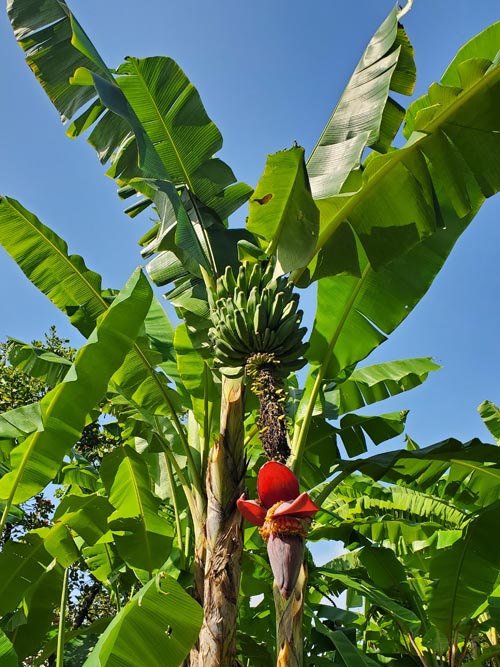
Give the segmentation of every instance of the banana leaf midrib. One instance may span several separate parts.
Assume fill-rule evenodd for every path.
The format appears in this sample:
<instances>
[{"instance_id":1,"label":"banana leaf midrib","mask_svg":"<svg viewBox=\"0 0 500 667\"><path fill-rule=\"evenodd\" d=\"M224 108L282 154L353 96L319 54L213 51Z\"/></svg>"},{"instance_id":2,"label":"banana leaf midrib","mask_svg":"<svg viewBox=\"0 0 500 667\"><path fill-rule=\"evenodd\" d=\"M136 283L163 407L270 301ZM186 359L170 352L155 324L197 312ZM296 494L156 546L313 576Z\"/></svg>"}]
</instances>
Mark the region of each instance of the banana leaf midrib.
<instances>
[{"instance_id":1,"label":"banana leaf midrib","mask_svg":"<svg viewBox=\"0 0 500 667\"><path fill-rule=\"evenodd\" d=\"M390 155L390 159L375 172L360 190L352 194L345 203L336 213L331 220L320 233L315 251L309 261L319 252L328 240L356 207L359 200L364 198L381 183L403 159L405 155L419 149L421 142L441 128L451 116L466 104L480 90L487 89L500 81L500 66L495 66L475 83L460 93L453 102L449 104L441 111L423 128L417 134L414 140L410 137L404 146ZM291 276L291 280L297 282L308 266L304 267L295 271ZM342 193L336 197L342 197Z\"/></svg>"},{"instance_id":2,"label":"banana leaf midrib","mask_svg":"<svg viewBox=\"0 0 500 667\"><path fill-rule=\"evenodd\" d=\"M297 432L297 437L292 447L293 457L293 466L294 470L298 470L301 464L306 443L311 420L313 415L316 399L323 383L324 377L336 344L342 332L344 326L363 286L367 279L373 269L368 262L363 272L345 307L338 324L330 340L327 351L324 356L322 363L318 370L318 374L310 395L304 417L301 425Z\"/></svg>"}]
</instances>

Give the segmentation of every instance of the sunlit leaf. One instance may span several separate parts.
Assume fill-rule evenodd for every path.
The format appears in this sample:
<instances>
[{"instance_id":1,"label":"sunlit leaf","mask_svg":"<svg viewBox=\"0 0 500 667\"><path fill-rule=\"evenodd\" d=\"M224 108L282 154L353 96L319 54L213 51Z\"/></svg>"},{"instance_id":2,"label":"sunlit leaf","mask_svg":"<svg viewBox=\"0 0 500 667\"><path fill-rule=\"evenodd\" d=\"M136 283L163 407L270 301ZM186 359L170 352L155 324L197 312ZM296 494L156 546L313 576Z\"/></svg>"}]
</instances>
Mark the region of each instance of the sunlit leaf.
<instances>
[{"instance_id":1,"label":"sunlit leaf","mask_svg":"<svg viewBox=\"0 0 500 667\"><path fill-rule=\"evenodd\" d=\"M314 198L324 198L338 193L352 169L359 168L364 147L375 145L378 149L387 150L396 134L404 116L404 109L388 95L390 90L407 95L412 93L415 80L415 66L413 60L413 51L402 26L398 24L397 8L395 6L370 41L318 142L312 152L307 163Z\"/></svg>"},{"instance_id":2,"label":"sunlit leaf","mask_svg":"<svg viewBox=\"0 0 500 667\"><path fill-rule=\"evenodd\" d=\"M101 464L101 475L109 496L109 500L115 510L108 519L108 523L115 536L116 546L122 557L130 566L151 572L159 567L167 558L172 541L173 529L167 520L159 515L160 499L154 496L151 490L151 482L146 464L143 458L129 446L123 446L106 455Z\"/></svg>"},{"instance_id":3,"label":"sunlit leaf","mask_svg":"<svg viewBox=\"0 0 500 667\"><path fill-rule=\"evenodd\" d=\"M490 401L483 401L478 408L479 413L485 425L493 436L498 444L500 444L500 409L495 404Z\"/></svg>"},{"instance_id":4,"label":"sunlit leaf","mask_svg":"<svg viewBox=\"0 0 500 667\"><path fill-rule=\"evenodd\" d=\"M316 245L318 229L319 214L312 198L304 162L304 150L298 146L269 156L264 172L250 201L249 216L246 229L262 239L267 254L276 255L277 269L281 275L302 267Z\"/></svg>"},{"instance_id":5,"label":"sunlit leaf","mask_svg":"<svg viewBox=\"0 0 500 667\"><path fill-rule=\"evenodd\" d=\"M126 354L132 348L135 338L148 310L151 297L151 289L141 271L136 271L102 318L85 346L78 352L71 369L62 382L44 396L40 403L43 429L35 432L12 450L10 461L12 470L0 480L0 497L18 502L22 502L44 488L55 476L67 452L78 440L85 425L87 415L103 397L111 374L121 365Z\"/></svg>"},{"instance_id":6,"label":"sunlit leaf","mask_svg":"<svg viewBox=\"0 0 500 667\"><path fill-rule=\"evenodd\" d=\"M150 667L164 667L167 655L170 665L180 665L197 638L202 622L202 609L181 587L176 581L165 575L160 574L144 586L134 597L115 617L84 664L84 667L136 667L141 664Z\"/></svg>"},{"instance_id":7,"label":"sunlit leaf","mask_svg":"<svg viewBox=\"0 0 500 667\"><path fill-rule=\"evenodd\" d=\"M500 552L497 526L499 507L496 503L481 513L469 523L462 539L446 550L441 550L433 559L430 566L430 577L437 583L432 590L428 610L429 618L445 635L451 639L456 626L460 620L471 616L484 599L494 591L500 565Z\"/></svg>"}]
</instances>

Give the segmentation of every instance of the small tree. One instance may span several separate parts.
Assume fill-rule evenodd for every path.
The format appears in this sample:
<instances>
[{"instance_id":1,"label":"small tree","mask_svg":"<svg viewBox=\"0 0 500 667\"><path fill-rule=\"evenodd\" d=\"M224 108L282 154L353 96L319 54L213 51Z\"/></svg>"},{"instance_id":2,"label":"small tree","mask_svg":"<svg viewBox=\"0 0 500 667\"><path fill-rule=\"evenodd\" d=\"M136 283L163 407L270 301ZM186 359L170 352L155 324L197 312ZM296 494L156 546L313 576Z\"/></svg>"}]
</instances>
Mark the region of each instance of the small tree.
<instances>
[{"instance_id":1,"label":"small tree","mask_svg":"<svg viewBox=\"0 0 500 667\"><path fill-rule=\"evenodd\" d=\"M68 254L66 244L19 203L4 196L0 201L0 241L26 274L88 339L63 379L31 409L20 407L0 417L0 435L6 473L0 481L0 497L5 499L2 529L14 504L25 501L65 470L66 457L103 400L120 428L121 444L106 454L97 470L81 457L72 462L72 481L56 513L56 525L32 533L0 554L0 568L12 573L0 587L4 631L13 637L17 608L29 606L42 577L61 598L58 638L45 638L44 651L55 649L59 663L79 633L66 634L67 571L80 558L107 588L129 584L129 600L104 628L85 629L100 637L84 665L179 665L189 654L190 665L294 665L368 659L341 631L322 653L303 641L304 623L321 625L321 598L329 584L307 575L301 550L313 516L327 524L335 486L349 474L351 465L340 457L335 443L341 439L350 457L366 451L366 437L377 443L403 432L405 413L368 417L356 414L356 409L421 384L436 366L426 358L361 368L357 365L403 321L427 290L457 240L487 198L500 188L500 173L493 168L500 138L497 106L500 96L500 26L495 24L460 50L441 80L405 112L389 93L411 94L416 76L411 45L394 9L375 34L308 161L298 145L270 156L255 191L236 180L230 168L215 156L223 141L183 71L169 58L128 59L116 70L109 70L65 3L60 0L9 0L9 19L31 67L75 137L92 128L89 137L124 198L141 195L127 210L131 216L153 207L157 224L140 239L150 278L158 285L168 285L168 296L182 322L173 328L143 273L137 270L120 292L102 289L101 280L78 256ZM311 333L306 339L298 290L317 284L317 309ZM249 213L245 230L229 228L228 217L248 201ZM459 443L452 443L442 455L444 462L464 453ZM405 145L398 150L391 145L404 119ZM254 609L249 599L262 592L265 599ZM495 468L496 458L486 447L484 460ZM261 528L243 528L242 513ZM4 637L4 654L15 660L12 647ZM392 471L391 459L378 467Z\"/></svg>"}]
</instances>

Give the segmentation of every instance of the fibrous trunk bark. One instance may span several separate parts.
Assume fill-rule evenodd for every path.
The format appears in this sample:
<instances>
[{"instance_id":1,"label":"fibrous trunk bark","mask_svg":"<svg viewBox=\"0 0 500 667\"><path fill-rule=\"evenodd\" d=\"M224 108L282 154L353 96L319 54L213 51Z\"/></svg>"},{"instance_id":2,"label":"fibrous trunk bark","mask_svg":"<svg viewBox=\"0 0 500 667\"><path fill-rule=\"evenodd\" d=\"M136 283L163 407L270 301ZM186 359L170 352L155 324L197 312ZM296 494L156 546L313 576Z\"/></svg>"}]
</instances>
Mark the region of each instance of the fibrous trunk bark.
<instances>
[{"instance_id":1,"label":"fibrous trunk bark","mask_svg":"<svg viewBox=\"0 0 500 667\"><path fill-rule=\"evenodd\" d=\"M206 553L203 602L204 610L204 620L199 639L199 667L236 667L236 640L237 606L240 582L240 569L243 544L242 518L236 506L236 501L243 491L245 470L244 449L244 391L242 381L223 378L222 392L220 437L211 450L207 473Z\"/></svg>"},{"instance_id":2,"label":"fibrous trunk bark","mask_svg":"<svg viewBox=\"0 0 500 667\"><path fill-rule=\"evenodd\" d=\"M303 617L304 595L307 576L304 564L300 572L294 589L287 601L283 598L276 583L273 590L276 611L277 667L302 667L303 663Z\"/></svg>"}]
</instances>

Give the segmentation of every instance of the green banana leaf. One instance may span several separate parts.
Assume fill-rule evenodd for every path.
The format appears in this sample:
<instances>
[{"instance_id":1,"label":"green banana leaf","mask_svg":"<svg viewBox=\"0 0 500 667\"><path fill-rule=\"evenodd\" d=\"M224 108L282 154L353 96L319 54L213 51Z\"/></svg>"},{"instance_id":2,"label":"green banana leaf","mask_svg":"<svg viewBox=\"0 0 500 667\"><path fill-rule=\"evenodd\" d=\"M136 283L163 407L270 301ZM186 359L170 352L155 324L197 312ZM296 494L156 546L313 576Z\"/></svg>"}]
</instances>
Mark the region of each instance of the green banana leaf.
<instances>
[{"instance_id":1,"label":"green banana leaf","mask_svg":"<svg viewBox=\"0 0 500 667\"><path fill-rule=\"evenodd\" d=\"M330 385L332 387L325 386L324 392L325 414L335 416L339 416L346 413L399 394L421 385L427 378L429 373L441 368L429 358L415 358L382 363L356 369L344 380L340 379Z\"/></svg>"},{"instance_id":2,"label":"green banana leaf","mask_svg":"<svg viewBox=\"0 0 500 667\"><path fill-rule=\"evenodd\" d=\"M438 488L459 506L480 509L497 501L500 475L497 447L480 443L477 439L463 445L452 439L424 449L429 453L418 457L419 452L414 452L414 459L396 456L394 468L384 474L384 478L393 481L399 479L402 483L415 485L434 494ZM453 455L450 449L447 455L446 450L452 447L461 448Z\"/></svg>"},{"instance_id":3,"label":"green banana leaf","mask_svg":"<svg viewBox=\"0 0 500 667\"><path fill-rule=\"evenodd\" d=\"M108 310L115 293L108 290L101 290L101 277L86 267L80 256L68 254L66 243L15 200L7 198L0 198L0 243L17 263L30 281L47 296L55 305L69 316L71 322L86 338L96 325L97 318ZM126 359L125 367L120 374L121 388L126 396L133 397L137 387L139 391L135 399L141 402L147 397L149 405L154 404L156 412L174 409L177 399L168 385L168 379L156 370L158 363L170 362L168 367L171 371L175 366L174 354L166 348L171 347L172 327L166 325L167 315L160 316L159 311L163 309L155 298L146 319L146 328L151 331L146 340L139 338ZM165 326L163 335L159 336L159 326Z\"/></svg>"},{"instance_id":4,"label":"green banana leaf","mask_svg":"<svg viewBox=\"0 0 500 667\"><path fill-rule=\"evenodd\" d=\"M404 486L381 484L360 475L352 475L335 487L335 492L322 502L322 508L334 514L335 522L325 514L317 519L309 536L311 540L330 539L356 540L356 532L375 542L389 544L398 553L403 539L403 550L411 544L418 543L420 548L424 544L443 536L446 531L460 534L461 529L469 517L469 511L453 504L453 499L447 495L443 497Z\"/></svg>"},{"instance_id":5,"label":"green banana leaf","mask_svg":"<svg viewBox=\"0 0 500 667\"><path fill-rule=\"evenodd\" d=\"M23 342L9 337L7 344L7 357L10 364L18 368L28 375L41 379L52 387L63 379L71 366L71 361L52 352Z\"/></svg>"},{"instance_id":6,"label":"green banana leaf","mask_svg":"<svg viewBox=\"0 0 500 667\"><path fill-rule=\"evenodd\" d=\"M15 439L22 439L37 430L41 430L42 426L42 421L40 403L32 403L0 414L0 439L14 440Z\"/></svg>"},{"instance_id":7,"label":"green banana leaf","mask_svg":"<svg viewBox=\"0 0 500 667\"><path fill-rule=\"evenodd\" d=\"M377 663L374 659L370 658L366 653L361 650L349 640L345 633L339 630L335 630L331 632L331 639L334 641L336 650L342 659L345 665L351 667L374 667Z\"/></svg>"},{"instance_id":8,"label":"green banana leaf","mask_svg":"<svg viewBox=\"0 0 500 667\"><path fill-rule=\"evenodd\" d=\"M352 171L359 168L363 151L368 146L382 152L388 150L404 118L404 109L388 94L391 90L400 94L409 95L413 92L416 76L413 51L403 27L398 22L398 8L395 6L370 41L334 111L307 161L307 167L311 182L312 191L315 198L324 198L338 194Z\"/></svg>"},{"instance_id":9,"label":"green banana leaf","mask_svg":"<svg viewBox=\"0 0 500 667\"><path fill-rule=\"evenodd\" d=\"M69 493L64 496L56 509L54 516L54 520L59 524L68 526L80 536L87 545L93 545L101 539L108 531L108 518L113 511L113 507L107 498L102 495L96 493L83 495L77 495Z\"/></svg>"},{"instance_id":10,"label":"green banana leaf","mask_svg":"<svg viewBox=\"0 0 500 667\"><path fill-rule=\"evenodd\" d=\"M500 409L495 404L490 401L483 401L478 408L479 413L484 423L498 444L500 444Z\"/></svg>"},{"instance_id":11,"label":"green banana leaf","mask_svg":"<svg viewBox=\"0 0 500 667\"><path fill-rule=\"evenodd\" d=\"M365 567L371 579L378 588L385 589L389 589L400 584L406 580L406 575L405 568L390 548L366 546L359 552L359 558L361 562Z\"/></svg>"},{"instance_id":12,"label":"green banana leaf","mask_svg":"<svg viewBox=\"0 0 500 667\"><path fill-rule=\"evenodd\" d=\"M141 664L150 667L164 667L167 659L170 665L180 665L197 638L202 622L202 610L198 603L186 593L177 582L162 572L143 587L134 597L115 617L104 632L83 667L111 667L118 664L124 667L136 667Z\"/></svg>"},{"instance_id":13,"label":"green banana leaf","mask_svg":"<svg viewBox=\"0 0 500 667\"><path fill-rule=\"evenodd\" d=\"M0 632L0 661L3 667L19 667L19 661L11 642L7 637L1 629Z\"/></svg>"},{"instance_id":14,"label":"green banana leaf","mask_svg":"<svg viewBox=\"0 0 500 667\"><path fill-rule=\"evenodd\" d=\"M65 2L57 0L8 0L8 14L17 40L25 52L27 61L64 121L75 118L67 133L73 138L93 127L89 139L103 163L112 161L108 173L118 181L124 197L135 192L134 179L154 178L163 180L162 193L166 194L176 222L180 226L176 236L182 247L203 265L210 262L210 254L203 253L191 219L178 195L176 187L187 189L189 205L200 212L200 204L208 209L221 223L248 199L252 189L244 184L236 184L232 169L213 155L222 147L222 137L206 113L196 90L176 63L169 58L157 57L142 59L130 58L113 73L107 67ZM148 195L128 210L133 216L152 202ZM148 233L149 241L158 243L164 232L160 224ZM201 235L206 236L201 218ZM162 205L153 197L157 208ZM154 242L157 231L161 236Z\"/></svg>"},{"instance_id":15,"label":"green banana leaf","mask_svg":"<svg viewBox=\"0 0 500 667\"><path fill-rule=\"evenodd\" d=\"M107 586L111 586L115 576L124 564L115 546L112 542L111 534L108 542L104 539L92 546L83 547L82 552L86 565L93 577Z\"/></svg>"},{"instance_id":16,"label":"green banana leaf","mask_svg":"<svg viewBox=\"0 0 500 667\"><path fill-rule=\"evenodd\" d=\"M467 485L476 484L475 497L479 507L492 502L494 492L500 470L500 449L496 446L485 444L476 439L464 444L453 438L417 450L395 450L351 461L339 461L342 479L353 472L358 471L376 481L381 480L394 483L415 484L421 490L431 489L447 470L451 470L447 478L452 474L463 475L467 480ZM340 480L335 479L318 487L315 501L320 505L338 485ZM453 497L457 500L459 496L454 482L453 487ZM470 493L466 500L473 504L474 498ZM481 466L481 462L490 464Z\"/></svg>"},{"instance_id":17,"label":"green banana leaf","mask_svg":"<svg viewBox=\"0 0 500 667\"><path fill-rule=\"evenodd\" d=\"M80 256L68 254L67 244L56 234L42 223L16 200L6 197L0 197L0 243L15 261L28 279L60 309L68 315L72 323L86 338L95 327L97 319L109 306L109 294L101 291L101 277L96 273L88 269Z\"/></svg>"},{"instance_id":18,"label":"green banana leaf","mask_svg":"<svg viewBox=\"0 0 500 667\"><path fill-rule=\"evenodd\" d=\"M421 623L419 618L410 610L399 604L390 598L384 593L372 585L366 582L357 580L350 576L333 571L328 564L317 569L317 573L327 579L340 584L347 589L351 590L366 597L371 603L383 609L396 619L399 624L410 632L417 632Z\"/></svg>"},{"instance_id":19,"label":"green banana leaf","mask_svg":"<svg viewBox=\"0 0 500 667\"><path fill-rule=\"evenodd\" d=\"M342 275L322 278L318 282L317 313L310 339L310 347L306 355L313 366L320 366L325 379L334 379L345 369L365 358L372 350L386 340L388 335L403 321L428 290L460 235L465 229L470 219L460 220L449 211L446 221L446 228L440 229L405 254L375 271L366 258L362 263L360 276Z\"/></svg>"},{"instance_id":20,"label":"green banana leaf","mask_svg":"<svg viewBox=\"0 0 500 667\"><path fill-rule=\"evenodd\" d=\"M439 551L430 563L430 576L436 583L431 590L427 613L433 624L451 640L458 625L463 620L472 618L476 610L495 589L500 565L500 554L498 532L498 513L500 504L496 502L470 521L462 538L448 549Z\"/></svg>"},{"instance_id":21,"label":"green banana leaf","mask_svg":"<svg viewBox=\"0 0 500 667\"><path fill-rule=\"evenodd\" d=\"M0 580L0 613L3 615L15 609L30 586L37 582L53 559L45 548L44 539L51 529L43 528L28 532L21 541L7 540L0 553L0 564L1 570L4 575Z\"/></svg>"},{"instance_id":22,"label":"green banana leaf","mask_svg":"<svg viewBox=\"0 0 500 667\"><path fill-rule=\"evenodd\" d=\"M103 458L101 466L101 477L109 497L109 501L115 510L108 518L108 524L113 533L117 549L123 559L130 567L146 571L150 574L167 559L172 541L173 528L169 521L159 514L160 499L155 496L150 489L151 482L147 466L141 455L127 445L114 450Z\"/></svg>"},{"instance_id":23,"label":"green banana leaf","mask_svg":"<svg viewBox=\"0 0 500 667\"><path fill-rule=\"evenodd\" d=\"M313 200L304 161L304 150L297 146L290 149L268 156L264 172L250 201L247 229L261 239L261 243L267 255L276 255L276 273L280 275L288 273L303 266L316 245L319 223L319 212Z\"/></svg>"},{"instance_id":24,"label":"green banana leaf","mask_svg":"<svg viewBox=\"0 0 500 667\"><path fill-rule=\"evenodd\" d=\"M96 328L86 344L78 353L70 371L62 382L44 396L40 402L43 429L33 433L13 449L10 457L11 471L0 480L0 496L16 503L24 501L44 488L56 475L65 455L80 436L89 413L104 396L110 376L122 364L126 354L132 347L140 327L148 311L151 299L151 289L144 275L137 269L107 311L100 319Z\"/></svg>"},{"instance_id":25,"label":"green banana leaf","mask_svg":"<svg viewBox=\"0 0 500 667\"><path fill-rule=\"evenodd\" d=\"M63 569L59 566L46 570L28 590L23 600L23 606L26 617L26 622L17 628L13 640L14 649L21 660L29 656L36 655L43 644L46 635L54 621L55 612L60 603L60 599L63 580Z\"/></svg>"},{"instance_id":26,"label":"green banana leaf","mask_svg":"<svg viewBox=\"0 0 500 667\"><path fill-rule=\"evenodd\" d=\"M440 227L448 225L449 208L460 219L472 219L486 198L500 189L500 162L498 158L500 142L500 121L495 111L500 101L500 68L498 58L500 47L500 26L495 24L469 42L466 51L469 60L464 61L462 51L448 68L440 84L433 84L427 95L413 103L406 116L407 143L400 149L391 151L385 155L372 155L364 162L361 181L353 192L342 193L317 202L320 209L320 232L315 257L304 276L301 269L291 276L297 281L302 275L302 284L346 271L357 276L363 271L363 260L358 261L361 245L372 267L377 269L387 262L409 250ZM348 231L353 230L355 238Z\"/></svg>"},{"instance_id":27,"label":"green banana leaf","mask_svg":"<svg viewBox=\"0 0 500 667\"><path fill-rule=\"evenodd\" d=\"M368 416L352 414L347 414L341 419L337 432L341 439L349 457L352 457L367 452L367 446L366 435L375 444L377 445L401 434L404 430L407 412L402 412L373 416Z\"/></svg>"}]
</instances>

